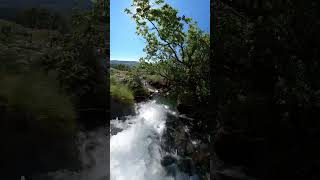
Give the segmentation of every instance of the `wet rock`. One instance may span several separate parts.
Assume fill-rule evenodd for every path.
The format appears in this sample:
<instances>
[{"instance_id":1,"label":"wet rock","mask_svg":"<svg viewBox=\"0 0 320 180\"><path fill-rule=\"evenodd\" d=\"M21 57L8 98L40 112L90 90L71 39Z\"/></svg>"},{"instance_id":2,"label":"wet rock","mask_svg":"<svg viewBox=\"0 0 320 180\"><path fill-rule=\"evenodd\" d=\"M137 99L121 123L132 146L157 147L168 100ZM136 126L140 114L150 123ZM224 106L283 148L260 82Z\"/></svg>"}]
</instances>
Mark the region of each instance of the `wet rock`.
<instances>
[{"instance_id":1,"label":"wet rock","mask_svg":"<svg viewBox=\"0 0 320 180\"><path fill-rule=\"evenodd\" d=\"M247 175L242 169L243 168L236 167L234 168L230 168L226 169L216 172L216 179L219 180L256 180L256 179Z\"/></svg>"},{"instance_id":2,"label":"wet rock","mask_svg":"<svg viewBox=\"0 0 320 180\"><path fill-rule=\"evenodd\" d=\"M168 166L165 167L166 172L168 176L176 177L178 173L178 168L177 164L173 163L175 164L172 164Z\"/></svg>"},{"instance_id":3,"label":"wet rock","mask_svg":"<svg viewBox=\"0 0 320 180\"><path fill-rule=\"evenodd\" d=\"M179 129L178 127L176 131L175 129L174 136L174 142L177 147L177 151L178 155L182 156L186 154L187 139L187 135L183 128L179 127Z\"/></svg>"},{"instance_id":4,"label":"wet rock","mask_svg":"<svg viewBox=\"0 0 320 180\"><path fill-rule=\"evenodd\" d=\"M111 129L110 133L112 136L115 135L120 132L124 130L123 129L115 127L111 127L110 131Z\"/></svg>"},{"instance_id":5,"label":"wet rock","mask_svg":"<svg viewBox=\"0 0 320 180\"><path fill-rule=\"evenodd\" d=\"M177 105L177 110L182 114L189 114L192 110L192 106L191 105L187 105L180 103Z\"/></svg>"},{"instance_id":6,"label":"wet rock","mask_svg":"<svg viewBox=\"0 0 320 180\"><path fill-rule=\"evenodd\" d=\"M199 147L201 151L207 151L208 152L209 151L209 147L208 144L204 143L201 143Z\"/></svg>"},{"instance_id":7,"label":"wet rock","mask_svg":"<svg viewBox=\"0 0 320 180\"><path fill-rule=\"evenodd\" d=\"M168 166L177 162L177 159L174 157L170 155L168 155L164 156L161 160L161 165L164 166Z\"/></svg>"},{"instance_id":8,"label":"wet rock","mask_svg":"<svg viewBox=\"0 0 320 180\"><path fill-rule=\"evenodd\" d=\"M188 141L186 147L186 154L188 154L188 155L193 153L195 150L195 148L193 144L191 143L193 142Z\"/></svg>"},{"instance_id":9,"label":"wet rock","mask_svg":"<svg viewBox=\"0 0 320 180\"><path fill-rule=\"evenodd\" d=\"M190 175L183 173L181 173L177 175L175 179L180 180L199 180L199 177L196 175Z\"/></svg>"},{"instance_id":10,"label":"wet rock","mask_svg":"<svg viewBox=\"0 0 320 180\"><path fill-rule=\"evenodd\" d=\"M187 157L188 158L184 158L180 160L179 159L178 166L180 171L185 173L191 176L191 175L195 174L195 169L192 159Z\"/></svg>"},{"instance_id":11,"label":"wet rock","mask_svg":"<svg viewBox=\"0 0 320 180\"><path fill-rule=\"evenodd\" d=\"M121 117L129 115L133 115L135 113L134 108L135 107L131 104L127 104L119 101L111 97L110 106L110 118L113 119L118 118L116 117Z\"/></svg>"},{"instance_id":12,"label":"wet rock","mask_svg":"<svg viewBox=\"0 0 320 180\"><path fill-rule=\"evenodd\" d=\"M163 157L161 161L161 165L165 168L167 175L175 177L177 173L178 169L177 164L176 165L177 160L176 158L170 155L167 155Z\"/></svg>"},{"instance_id":13,"label":"wet rock","mask_svg":"<svg viewBox=\"0 0 320 180\"><path fill-rule=\"evenodd\" d=\"M202 143L198 146L197 150L193 151L192 156L193 161L197 164L204 164L204 162L208 162L210 158L210 151L208 145L204 143Z\"/></svg>"}]
</instances>

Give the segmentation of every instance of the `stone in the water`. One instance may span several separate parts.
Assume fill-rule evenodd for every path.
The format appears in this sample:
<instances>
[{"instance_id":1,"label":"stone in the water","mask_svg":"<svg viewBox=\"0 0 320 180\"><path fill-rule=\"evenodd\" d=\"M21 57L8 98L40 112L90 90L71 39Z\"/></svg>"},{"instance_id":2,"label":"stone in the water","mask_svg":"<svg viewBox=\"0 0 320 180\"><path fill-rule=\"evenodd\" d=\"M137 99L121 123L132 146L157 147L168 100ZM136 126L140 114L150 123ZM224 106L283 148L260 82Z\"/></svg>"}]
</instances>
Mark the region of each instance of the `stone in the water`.
<instances>
[{"instance_id":1,"label":"stone in the water","mask_svg":"<svg viewBox=\"0 0 320 180\"><path fill-rule=\"evenodd\" d=\"M161 165L165 168L167 175L175 177L177 174L178 169L177 164L176 165L177 160L176 158L170 155L167 155L163 157L161 161Z\"/></svg>"},{"instance_id":2,"label":"stone in the water","mask_svg":"<svg viewBox=\"0 0 320 180\"><path fill-rule=\"evenodd\" d=\"M184 173L179 173L175 178L175 179L180 180L199 180L199 176L197 175L188 175Z\"/></svg>"},{"instance_id":3,"label":"stone in the water","mask_svg":"<svg viewBox=\"0 0 320 180\"><path fill-rule=\"evenodd\" d=\"M110 133L111 135L115 135L123 130L123 129L115 127L112 127Z\"/></svg>"},{"instance_id":4,"label":"stone in the water","mask_svg":"<svg viewBox=\"0 0 320 180\"><path fill-rule=\"evenodd\" d=\"M170 155L167 155L163 157L161 161L161 165L164 166L168 166L177 162L176 158L174 158L174 157Z\"/></svg>"},{"instance_id":5,"label":"stone in the water","mask_svg":"<svg viewBox=\"0 0 320 180\"><path fill-rule=\"evenodd\" d=\"M181 159L178 164L179 164L179 167L180 171L190 175L194 174L195 169L191 158L183 158L185 159Z\"/></svg>"}]
</instances>

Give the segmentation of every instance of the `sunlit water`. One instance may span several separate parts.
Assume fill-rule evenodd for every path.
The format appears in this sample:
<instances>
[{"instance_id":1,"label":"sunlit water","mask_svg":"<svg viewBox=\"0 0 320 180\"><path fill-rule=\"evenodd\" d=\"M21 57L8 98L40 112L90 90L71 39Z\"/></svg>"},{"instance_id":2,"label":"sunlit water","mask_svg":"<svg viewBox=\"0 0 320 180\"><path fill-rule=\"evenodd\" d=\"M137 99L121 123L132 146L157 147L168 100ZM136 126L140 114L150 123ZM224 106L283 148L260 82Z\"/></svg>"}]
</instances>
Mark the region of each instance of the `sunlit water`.
<instances>
[{"instance_id":1,"label":"sunlit water","mask_svg":"<svg viewBox=\"0 0 320 180\"><path fill-rule=\"evenodd\" d=\"M169 174L165 168L161 166L161 160L164 155L168 155L161 148L161 139L166 127L166 121L169 113L176 116L176 113L172 111L165 105L159 104L155 101L150 101L136 104L136 114L131 116L126 117L121 120L115 119L110 121L110 132L106 132L104 128L94 132L81 134L80 136L81 146L79 147L81 152L81 159L83 168L80 172L64 171L59 171L48 174L55 180L107 180L107 173L110 173L110 180L198 180L197 176L191 177L179 172L177 167L174 166L175 175ZM107 143L110 143L110 168L109 166L107 154ZM174 154L169 154L172 156L178 157ZM110 140L108 136L110 133Z\"/></svg>"},{"instance_id":2,"label":"sunlit water","mask_svg":"<svg viewBox=\"0 0 320 180\"><path fill-rule=\"evenodd\" d=\"M150 101L148 102L138 104L136 108L136 116L128 116L126 120L112 120L111 123L110 156L110 179L113 180L189 180L198 180L198 176L189 176L183 173L179 172L177 166L173 165L171 168L171 174L161 165L162 156L169 155L161 149L161 139L166 127L166 121L169 113L176 116L176 112L171 111L166 105L159 104L155 101ZM170 154L170 155L179 159L176 154ZM112 132L114 128L117 132ZM172 174L172 171L176 172Z\"/></svg>"},{"instance_id":3,"label":"sunlit water","mask_svg":"<svg viewBox=\"0 0 320 180\"><path fill-rule=\"evenodd\" d=\"M166 172L161 165L160 160L161 162L162 152L160 146L161 136L165 128L166 115L168 111L167 107L156 103L155 101L145 103L139 104L137 107L137 115L130 117L125 121L115 120L111 120L111 127L120 129L121 131L111 137L110 142L110 170L111 180L125 180L129 179L134 180L169 180L174 178L166 176Z\"/></svg>"}]
</instances>

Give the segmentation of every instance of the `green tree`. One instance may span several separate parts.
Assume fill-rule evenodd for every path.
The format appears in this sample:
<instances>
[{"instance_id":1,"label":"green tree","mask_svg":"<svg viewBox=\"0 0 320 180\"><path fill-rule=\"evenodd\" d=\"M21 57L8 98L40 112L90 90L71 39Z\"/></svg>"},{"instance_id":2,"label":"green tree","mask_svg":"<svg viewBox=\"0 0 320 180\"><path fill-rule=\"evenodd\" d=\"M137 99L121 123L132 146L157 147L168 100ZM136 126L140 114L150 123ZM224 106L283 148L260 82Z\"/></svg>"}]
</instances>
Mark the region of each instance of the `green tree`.
<instances>
[{"instance_id":1,"label":"green tree","mask_svg":"<svg viewBox=\"0 0 320 180\"><path fill-rule=\"evenodd\" d=\"M116 64L111 66L113 67L113 68L124 71L129 71L130 70L130 66L129 66L125 64Z\"/></svg>"},{"instance_id":2,"label":"green tree","mask_svg":"<svg viewBox=\"0 0 320 180\"><path fill-rule=\"evenodd\" d=\"M190 18L178 15L178 11L162 0L152 2L147 0L145 1L133 0L132 7L131 9L125 9L125 12L131 15L137 25L137 34L143 37L146 41L146 45L144 49L147 55L141 59L141 63L144 63L146 68L152 72L160 75L173 85L172 87L189 97L197 99L197 102L205 102L209 93L208 83L209 61L210 41L209 35L200 30L195 22Z\"/></svg>"},{"instance_id":3,"label":"green tree","mask_svg":"<svg viewBox=\"0 0 320 180\"><path fill-rule=\"evenodd\" d=\"M77 110L95 109L101 112L105 112L107 102L105 100L108 93L107 85L106 64L106 56L107 50L105 47L105 22L103 22L101 16L105 16L107 14L103 13L104 7L100 5L102 4L97 2L92 10L86 11L76 9L73 13L70 24L71 24L70 33L64 35L58 39L59 43L57 48L48 49L45 56L43 57L42 62L48 72L54 71L56 73L61 85L68 93L74 97L77 105Z\"/></svg>"}]
</instances>

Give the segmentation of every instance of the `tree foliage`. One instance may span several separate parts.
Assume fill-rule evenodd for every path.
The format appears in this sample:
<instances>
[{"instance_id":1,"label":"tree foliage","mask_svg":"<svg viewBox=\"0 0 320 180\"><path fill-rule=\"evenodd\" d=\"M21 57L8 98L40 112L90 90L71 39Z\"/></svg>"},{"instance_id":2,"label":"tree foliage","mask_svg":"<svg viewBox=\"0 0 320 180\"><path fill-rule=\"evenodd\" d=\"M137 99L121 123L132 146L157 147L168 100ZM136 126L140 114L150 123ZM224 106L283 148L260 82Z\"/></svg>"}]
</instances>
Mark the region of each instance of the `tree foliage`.
<instances>
[{"instance_id":1,"label":"tree foliage","mask_svg":"<svg viewBox=\"0 0 320 180\"><path fill-rule=\"evenodd\" d=\"M103 12L104 8L99 2L95 3L92 11L80 11L76 10L73 14L71 21L71 32L58 38L58 47L48 50L42 62L48 72L55 71L61 84L69 93L78 98L92 94L103 96L107 95L106 76L106 56L107 50L105 47L105 38L104 23L102 20L105 15ZM101 104L105 104L105 102L101 102ZM102 101L101 97L99 101Z\"/></svg>"},{"instance_id":2,"label":"tree foliage","mask_svg":"<svg viewBox=\"0 0 320 180\"><path fill-rule=\"evenodd\" d=\"M137 25L136 29L137 34L143 37L146 41L146 45L144 49L146 56L140 59L143 67L147 69L152 73L156 73L166 79L171 84L173 89L180 92L182 96L186 96L193 99L200 103L206 103L209 92L208 81L208 74L209 70L208 66L209 60L209 35L200 30L192 19L178 14L178 11L163 1L142 1L134 0L130 9L125 9L126 13L130 14ZM185 97L181 99L186 99Z\"/></svg>"}]
</instances>

